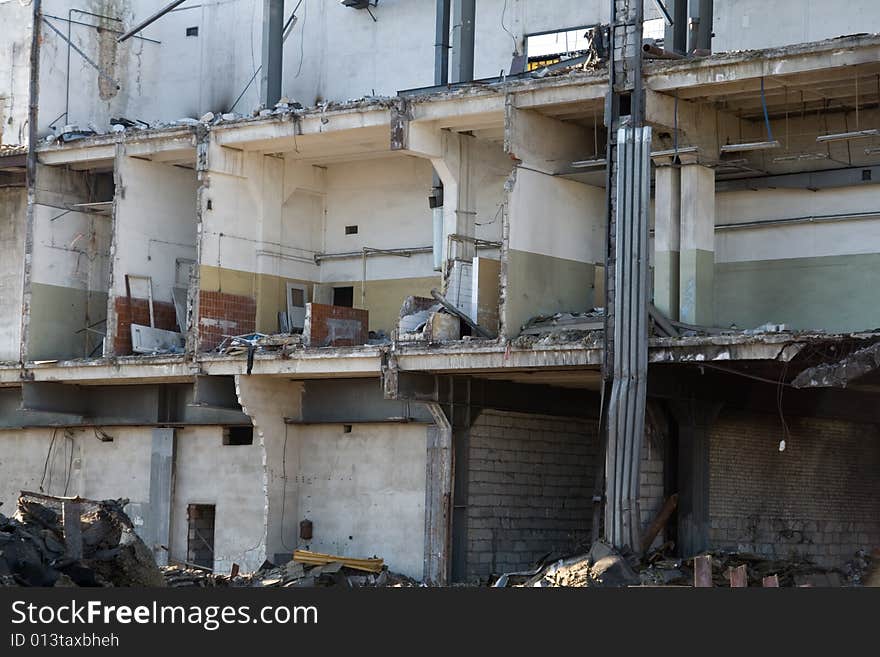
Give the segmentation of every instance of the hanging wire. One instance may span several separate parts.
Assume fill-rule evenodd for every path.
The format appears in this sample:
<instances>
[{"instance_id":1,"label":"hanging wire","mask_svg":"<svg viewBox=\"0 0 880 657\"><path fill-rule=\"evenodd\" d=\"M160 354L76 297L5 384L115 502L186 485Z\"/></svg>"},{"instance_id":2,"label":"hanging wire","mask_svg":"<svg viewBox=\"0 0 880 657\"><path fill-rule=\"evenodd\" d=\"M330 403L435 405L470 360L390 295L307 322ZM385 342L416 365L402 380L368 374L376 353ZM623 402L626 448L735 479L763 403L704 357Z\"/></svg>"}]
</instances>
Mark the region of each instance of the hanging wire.
<instances>
[{"instance_id":1,"label":"hanging wire","mask_svg":"<svg viewBox=\"0 0 880 657\"><path fill-rule=\"evenodd\" d=\"M769 116L766 100L764 78L762 77L760 82L761 86L760 88L761 92L761 100L768 140L769 141L774 141Z\"/></svg>"}]
</instances>

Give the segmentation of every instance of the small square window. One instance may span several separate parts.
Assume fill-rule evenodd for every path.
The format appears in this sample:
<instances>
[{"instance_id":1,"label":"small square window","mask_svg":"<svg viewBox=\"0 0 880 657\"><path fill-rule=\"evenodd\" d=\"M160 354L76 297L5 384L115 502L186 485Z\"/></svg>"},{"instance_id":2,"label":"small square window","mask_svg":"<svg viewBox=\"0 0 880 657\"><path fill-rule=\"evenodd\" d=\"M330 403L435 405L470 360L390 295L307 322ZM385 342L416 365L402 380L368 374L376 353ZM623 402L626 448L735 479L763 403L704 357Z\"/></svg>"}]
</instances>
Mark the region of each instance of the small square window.
<instances>
[{"instance_id":1,"label":"small square window","mask_svg":"<svg viewBox=\"0 0 880 657\"><path fill-rule=\"evenodd\" d=\"M345 234L348 235L353 235L358 234L358 226L356 225L345 226Z\"/></svg>"},{"instance_id":2,"label":"small square window","mask_svg":"<svg viewBox=\"0 0 880 657\"><path fill-rule=\"evenodd\" d=\"M343 426L343 433L351 433L352 431L352 425L348 424L344 425Z\"/></svg>"},{"instance_id":3,"label":"small square window","mask_svg":"<svg viewBox=\"0 0 880 657\"><path fill-rule=\"evenodd\" d=\"M231 426L224 429L223 438L223 446L244 446L253 444L253 426Z\"/></svg>"},{"instance_id":4,"label":"small square window","mask_svg":"<svg viewBox=\"0 0 880 657\"><path fill-rule=\"evenodd\" d=\"M303 288L290 287L290 298L291 306L298 308L304 308L306 304L305 303L305 292Z\"/></svg>"},{"instance_id":5,"label":"small square window","mask_svg":"<svg viewBox=\"0 0 880 657\"><path fill-rule=\"evenodd\" d=\"M333 305L341 307L353 307L354 295L354 288L351 286L346 286L344 287L335 287L333 290Z\"/></svg>"},{"instance_id":6,"label":"small square window","mask_svg":"<svg viewBox=\"0 0 880 657\"><path fill-rule=\"evenodd\" d=\"M189 37L194 37L198 36L199 32L199 27L197 26L192 26L194 27L190 27L186 28L186 36Z\"/></svg>"}]
</instances>

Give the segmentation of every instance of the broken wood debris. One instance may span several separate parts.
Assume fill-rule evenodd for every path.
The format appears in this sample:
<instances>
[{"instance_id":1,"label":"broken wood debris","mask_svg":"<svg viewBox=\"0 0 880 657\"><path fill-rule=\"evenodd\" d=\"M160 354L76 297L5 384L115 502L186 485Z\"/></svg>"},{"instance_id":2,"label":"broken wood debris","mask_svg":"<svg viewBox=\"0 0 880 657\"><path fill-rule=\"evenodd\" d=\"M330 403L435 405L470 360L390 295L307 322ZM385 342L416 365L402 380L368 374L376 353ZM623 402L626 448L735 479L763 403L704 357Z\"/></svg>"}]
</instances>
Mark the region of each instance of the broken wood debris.
<instances>
[{"instance_id":1,"label":"broken wood debris","mask_svg":"<svg viewBox=\"0 0 880 657\"><path fill-rule=\"evenodd\" d=\"M337 562L345 566L353 569L376 573L381 571L384 564L383 560L377 557L360 559L319 553L302 550L296 550L293 554L293 561L299 563L311 565L325 565Z\"/></svg>"},{"instance_id":2,"label":"broken wood debris","mask_svg":"<svg viewBox=\"0 0 880 657\"><path fill-rule=\"evenodd\" d=\"M216 574L207 570L190 565L176 564L162 569L168 586L174 588L227 588L232 587L287 588L333 587L350 588L416 587L421 585L411 578L392 572L383 564L378 571L369 572L343 564L347 557L332 557L343 561L331 561L319 565L307 564L292 560L286 564L280 566L267 562L255 573L244 574L235 570L229 575ZM333 555L320 555L325 558Z\"/></svg>"}]
</instances>

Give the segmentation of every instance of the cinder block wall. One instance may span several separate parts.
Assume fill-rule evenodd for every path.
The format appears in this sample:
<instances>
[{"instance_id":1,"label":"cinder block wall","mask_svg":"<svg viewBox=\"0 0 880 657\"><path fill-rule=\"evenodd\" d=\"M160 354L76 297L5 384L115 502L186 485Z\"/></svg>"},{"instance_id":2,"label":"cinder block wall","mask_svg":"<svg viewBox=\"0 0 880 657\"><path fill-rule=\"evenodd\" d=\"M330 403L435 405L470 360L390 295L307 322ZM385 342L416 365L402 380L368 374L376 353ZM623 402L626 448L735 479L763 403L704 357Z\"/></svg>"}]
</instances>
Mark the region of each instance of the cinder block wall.
<instances>
[{"instance_id":1,"label":"cinder block wall","mask_svg":"<svg viewBox=\"0 0 880 657\"><path fill-rule=\"evenodd\" d=\"M732 413L722 413L710 434L710 542L713 547L755 552L776 557L804 555L827 567L843 565L860 548L869 550L880 545L880 431L876 425L821 419L787 418L789 429L785 452L778 451L783 432L779 416Z\"/></svg>"},{"instance_id":2,"label":"cinder block wall","mask_svg":"<svg viewBox=\"0 0 880 657\"><path fill-rule=\"evenodd\" d=\"M573 419L485 410L470 430L467 515L467 579L485 578L492 574L528 569L540 558L551 552L555 558L588 547L591 535L593 490L599 447L598 422ZM663 460L659 449L646 445L643 452L641 505L643 518L649 523L663 499Z\"/></svg>"}]
</instances>

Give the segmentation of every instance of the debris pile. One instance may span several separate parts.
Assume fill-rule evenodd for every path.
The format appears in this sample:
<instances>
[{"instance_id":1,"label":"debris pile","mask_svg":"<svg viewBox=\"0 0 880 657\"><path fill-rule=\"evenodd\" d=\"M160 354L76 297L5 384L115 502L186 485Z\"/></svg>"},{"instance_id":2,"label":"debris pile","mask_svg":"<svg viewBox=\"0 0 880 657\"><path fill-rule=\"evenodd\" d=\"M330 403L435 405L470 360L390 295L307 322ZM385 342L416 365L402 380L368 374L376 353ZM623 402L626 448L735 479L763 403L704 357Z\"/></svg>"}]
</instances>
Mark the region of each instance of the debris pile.
<instances>
[{"instance_id":1,"label":"debris pile","mask_svg":"<svg viewBox=\"0 0 880 657\"><path fill-rule=\"evenodd\" d=\"M612 588L640 585L640 579L629 559L604 542L600 542L594 544L588 553L556 561L531 572L510 573L502 576L494 583L494 587L577 587Z\"/></svg>"},{"instance_id":2,"label":"debris pile","mask_svg":"<svg viewBox=\"0 0 880 657\"><path fill-rule=\"evenodd\" d=\"M667 557L662 548L653 552L642 561L629 554L622 554L603 542L596 542L588 553L559 560L532 570L501 575L492 586L499 587L606 587L647 586L695 586L695 556L684 560ZM823 568L804 558L777 559L746 553L716 551L704 553L711 565L711 585L717 587L731 587L732 574L745 572L744 585L755 587L806 587L873 586L880 585L880 550L875 550L873 556L861 551L841 570Z\"/></svg>"},{"instance_id":3,"label":"debris pile","mask_svg":"<svg viewBox=\"0 0 880 657\"><path fill-rule=\"evenodd\" d=\"M164 576L169 587L179 588L190 587L218 587L295 588L330 587L357 588L414 587L421 586L418 582L405 576L391 572L380 559L356 559L301 551L297 551L290 562L280 566L267 562L255 573L240 574L234 569L235 574L227 576L215 574L207 570L188 566L170 566L163 569Z\"/></svg>"},{"instance_id":4,"label":"debris pile","mask_svg":"<svg viewBox=\"0 0 880 657\"><path fill-rule=\"evenodd\" d=\"M23 491L18 501L16 513L12 519L0 514L0 584L9 586L160 587L166 584L149 549L135 533L132 522L123 510L128 500L91 501L80 498L60 498Z\"/></svg>"},{"instance_id":5,"label":"debris pile","mask_svg":"<svg viewBox=\"0 0 880 657\"><path fill-rule=\"evenodd\" d=\"M236 336L225 336L224 340L216 347L215 351L225 355L242 355L250 353L283 352L302 346L303 342L302 335L286 333L273 335L268 335L260 333L254 333Z\"/></svg>"}]
</instances>

